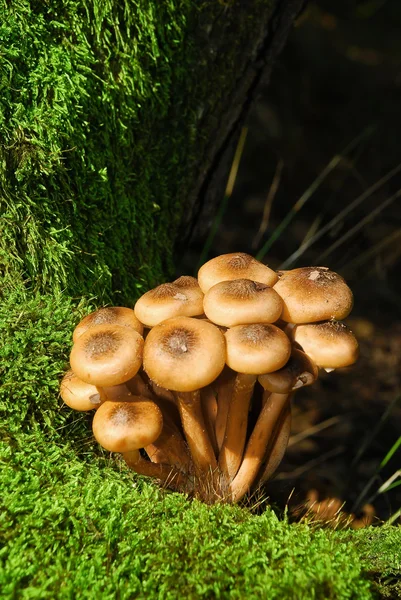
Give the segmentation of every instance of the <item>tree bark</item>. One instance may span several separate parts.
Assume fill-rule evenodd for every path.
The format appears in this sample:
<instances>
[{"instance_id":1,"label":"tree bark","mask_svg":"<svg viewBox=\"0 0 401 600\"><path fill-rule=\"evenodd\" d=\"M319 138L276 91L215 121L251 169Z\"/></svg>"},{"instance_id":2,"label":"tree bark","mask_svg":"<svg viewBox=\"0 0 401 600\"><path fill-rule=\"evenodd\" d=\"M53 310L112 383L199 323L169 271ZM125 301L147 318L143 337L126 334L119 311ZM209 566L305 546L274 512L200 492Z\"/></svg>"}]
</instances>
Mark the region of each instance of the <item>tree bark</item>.
<instances>
[{"instance_id":1,"label":"tree bark","mask_svg":"<svg viewBox=\"0 0 401 600\"><path fill-rule=\"evenodd\" d=\"M200 3L187 0L140 0L78 0L37 3L22 0L3 9L2 65L8 81L3 98L3 118L0 122L1 155L0 160L1 213L5 216L0 244L1 272L41 292L63 290L72 296L93 294L103 301L131 303L142 291L166 278L172 272L174 247L186 240L197 224L204 232L225 184L240 125L256 95L262 78L268 77L274 61L304 0L206 0Z\"/></svg>"}]
</instances>

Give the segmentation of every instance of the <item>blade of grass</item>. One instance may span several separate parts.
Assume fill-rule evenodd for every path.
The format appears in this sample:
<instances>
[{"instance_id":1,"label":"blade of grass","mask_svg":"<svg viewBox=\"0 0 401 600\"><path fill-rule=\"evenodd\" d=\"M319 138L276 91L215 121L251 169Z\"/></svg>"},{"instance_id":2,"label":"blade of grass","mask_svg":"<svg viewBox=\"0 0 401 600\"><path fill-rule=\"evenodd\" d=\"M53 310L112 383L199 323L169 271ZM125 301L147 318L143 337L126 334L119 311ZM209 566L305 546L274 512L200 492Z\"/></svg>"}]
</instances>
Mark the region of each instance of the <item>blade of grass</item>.
<instances>
[{"instance_id":1,"label":"blade of grass","mask_svg":"<svg viewBox=\"0 0 401 600\"><path fill-rule=\"evenodd\" d=\"M248 127L243 127L240 136L231 168L228 179L225 192L213 222L211 229L203 247L200 257L198 267L199 268L206 262L213 242L218 231L227 208L228 202L232 194L235 184L241 159L243 152L248 131Z\"/></svg>"},{"instance_id":2,"label":"blade of grass","mask_svg":"<svg viewBox=\"0 0 401 600\"><path fill-rule=\"evenodd\" d=\"M301 245L301 247L293 253L280 265L279 269L286 269L295 263L303 254L307 250L317 241L322 238L325 234L333 228L353 210L394 177L398 173L401 171L401 163L400 163L375 183L348 205L323 227L308 241Z\"/></svg>"},{"instance_id":3,"label":"blade of grass","mask_svg":"<svg viewBox=\"0 0 401 600\"><path fill-rule=\"evenodd\" d=\"M261 240L267 229L269 221L272 205L278 189L280 184L282 172L284 164L283 160L281 158L277 164L273 179L265 202L263 214L261 223L258 231L253 241L252 246L254 249L258 247Z\"/></svg>"},{"instance_id":4,"label":"blade of grass","mask_svg":"<svg viewBox=\"0 0 401 600\"><path fill-rule=\"evenodd\" d=\"M401 237L401 228L399 228L390 235L385 238L377 243L373 246L367 251L357 256L354 260L350 261L346 264L342 270L343 274L344 274L364 264L368 260L373 257L379 252L394 241L399 237Z\"/></svg>"},{"instance_id":5,"label":"blade of grass","mask_svg":"<svg viewBox=\"0 0 401 600\"><path fill-rule=\"evenodd\" d=\"M380 464L380 469L384 467L391 459L395 453L401 445L401 435L396 442L393 445Z\"/></svg>"},{"instance_id":6,"label":"blade of grass","mask_svg":"<svg viewBox=\"0 0 401 600\"><path fill-rule=\"evenodd\" d=\"M302 195L289 211L287 214L265 243L256 256L257 260L262 260L266 254L304 205L308 201L330 173L334 170L343 159L343 157L356 148L361 141L370 136L374 129L374 127L368 127L360 134L355 138L351 142L340 154L334 156L309 187Z\"/></svg>"},{"instance_id":7,"label":"blade of grass","mask_svg":"<svg viewBox=\"0 0 401 600\"><path fill-rule=\"evenodd\" d=\"M400 399L401 395L397 395L388 406L380 418L377 424L368 434L365 439L360 446L359 449L351 463L351 469L354 468L368 448L379 432L387 420L391 413L394 408Z\"/></svg>"},{"instance_id":8,"label":"blade of grass","mask_svg":"<svg viewBox=\"0 0 401 600\"><path fill-rule=\"evenodd\" d=\"M342 236L338 239L321 254L317 260L322 261L330 254L356 233L360 230L368 223L374 219L377 215L391 204L396 200L401 197L401 189L381 203L377 208L373 210L354 226L350 229Z\"/></svg>"},{"instance_id":9,"label":"blade of grass","mask_svg":"<svg viewBox=\"0 0 401 600\"><path fill-rule=\"evenodd\" d=\"M387 520L387 524L390 525L394 523L401 515L401 507Z\"/></svg>"}]
</instances>

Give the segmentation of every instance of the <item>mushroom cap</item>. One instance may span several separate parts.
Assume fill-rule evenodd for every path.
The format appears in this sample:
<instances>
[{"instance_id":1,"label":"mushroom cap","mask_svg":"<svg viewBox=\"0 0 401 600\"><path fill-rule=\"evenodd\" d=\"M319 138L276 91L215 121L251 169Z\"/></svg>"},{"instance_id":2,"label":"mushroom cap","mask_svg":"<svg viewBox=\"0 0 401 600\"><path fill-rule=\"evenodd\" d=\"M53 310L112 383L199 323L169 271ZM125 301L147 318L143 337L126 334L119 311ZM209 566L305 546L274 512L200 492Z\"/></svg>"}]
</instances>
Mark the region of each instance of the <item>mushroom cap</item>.
<instances>
[{"instance_id":1,"label":"mushroom cap","mask_svg":"<svg viewBox=\"0 0 401 600\"><path fill-rule=\"evenodd\" d=\"M113 452L125 452L142 448L152 443L160 436L163 425L163 418L159 407L152 401L139 396L132 396L131 400L119 402L106 400L95 413L92 426L94 435L97 441L106 449Z\"/></svg>"},{"instance_id":2,"label":"mushroom cap","mask_svg":"<svg viewBox=\"0 0 401 600\"><path fill-rule=\"evenodd\" d=\"M278 370L286 364L291 354L291 345L290 341L283 331L274 325L266 323L256 323L258 324L240 325L236 326L228 330L225 334L227 349L227 365L235 371L242 373L258 375Z\"/></svg>"},{"instance_id":3,"label":"mushroom cap","mask_svg":"<svg viewBox=\"0 0 401 600\"><path fill-rule=\"evenodd\" d=\"M327 322L297 325L293 333L293 338L319 367L333 369L351 365L357 360L359 353L358 342L349 327L342 323L337 321L329 321Z\"/></svg>"},{"instance_id":4,"label":"mushroom cap","mask_svg":"<svg viewBox=\"0 0 401 600\"><path fill-rule=\"evenodd\" d=\"M230 253L221 255L206 262L200 269L198 273L198 279L201 290L205 293L213 286L219 282L237 279L249 279L272 287L278 280L278 275L271 269L251 256L245 253Z\"/></svg>"},{"instance_id":5,"label":"mushroom cap","mask_svg":"<svg viewBox=\"0 0 401 600\"><path fill-rule=\"evenodd\" d=\"M265 284L245 279L236 279L238 280L223 281L216 284L207 291L204 298L204 310L207 317L213 322L221 326L230 327L242 324L253 323L274 323L280 316L282 311L283 303L281 298L274 289Z\"/></svg>"},{"instance_id":6,"label":"mushroom cap","mask_svg":"<svg viewBox=\"0 0 401 600\"><path fill-rule=\"evenodd\" d=\"M101 387L121 384L132 378L138 371L141 366L144 340L140 334L130 327L104 324L91 327L79 337L72 349L70 357L71 368L78 377L84 381Z\"/></svg>"},{"instance_id":7,"label":"mushroom cap","mask_svg":"<svg viewBox=\"0 0 401 600\"><path fill-rule=\"evenodd\" d=\"M99 393L96 387L79 379L71 369L64 376L60 385L60 394L65 404L66 404L71 408L78 411L87 411L95 409L101 402Z\"/></svg>"},{"instance_id":8,"label":"mushroom cap","mask_svg":"<svg viewBox=\"0 0 401 600\"><path fill-rule=\"evenodd\" d=\"M259 376L259 381L264 389L271 392L285 394L305 386L313 384L318 375L318 368L307 354L297 349L293 348L288 362L280 369L274 372L264 374Z\"/></svg>"},{"instance_id":9,"label":"mushroom cap","mask_svg":"<svg viewBox=\"0 0 401 600\"><path fill-rule=\"evenodd\" d=\"M76 342L81 335L91 327L103 324L114 324L122 326L131 327L140 334L142 335L143 331L143 325L137 318L135 315L134 310L126 307L104 307L91 313L82 319L73 332L73 342Z\"/></svg>"},{"instance_id":10,"label":"mushroom cap","mask_svg":"<svg viewBox=\"0 0 401 600\"><path fill-rule=\"evenodd\" d=\"M226 356L224 335L213 325L202 320L185 317L176 317L165 321L154 327L149 333L146 339L144 350L143 366L150 379L160 386L174 391L185 392L195 391L211 383L220 373L224 368Z\"/></svg>"},{"instance_id":11,"label":"mushroom cap","mask_svg":"<svg viewBox=\"0 0 401 600\"><path fill-rule=\"evenodd\" d=\"M183 276L171 283L162 284L147 292L137 300L134 308L136 316L142 323L148 327L152 327L167 319L179 316L195 316L203 314L203 294L196 279L188 276Z\"/></svg>"},{"instance_id":12,"label":"mushroom cap","mask_svg":"<svg viewBox=\"0 0 401 600\"><path fill-rule=\"evenodd\" d=\"M307 323L333 319L344 319L350 312L353 305L353 294L341 276L325 267L304 267L282 272L280 279L273 287L283 299L284 305L281 319L288 322L297 323Z\"/></svg>"}]
</instances>

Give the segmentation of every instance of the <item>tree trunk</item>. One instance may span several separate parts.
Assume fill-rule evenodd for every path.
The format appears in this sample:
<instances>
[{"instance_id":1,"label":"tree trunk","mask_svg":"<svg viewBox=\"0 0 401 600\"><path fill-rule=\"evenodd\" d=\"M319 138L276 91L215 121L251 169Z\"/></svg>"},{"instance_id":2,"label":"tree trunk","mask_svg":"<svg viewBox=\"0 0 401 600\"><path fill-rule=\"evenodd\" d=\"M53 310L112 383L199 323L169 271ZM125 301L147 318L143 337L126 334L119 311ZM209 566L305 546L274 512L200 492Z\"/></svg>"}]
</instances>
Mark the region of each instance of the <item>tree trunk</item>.
<instances>
[{"instance_id":1,"label":"tree trunk","mask_svg":"<svg viewBox=\"0 0 401 600\"><path fill-rule=\"evenodd\" d=\"M7 278L18 279L43 292L65 290L70 296L94 294L103 301L113 298L120 303L133 301L144 288L154 285L171 272L174 245L187 238L197 222L205 229L225 184L239 129L263 77L268 77L272 65L304 0L224 0L189 1L76 0L35 3L22 0L3 9L2 64L6 82L2 99L0 183L3 221L0 239L0 267Z\"/></svg>"}]
</instances>

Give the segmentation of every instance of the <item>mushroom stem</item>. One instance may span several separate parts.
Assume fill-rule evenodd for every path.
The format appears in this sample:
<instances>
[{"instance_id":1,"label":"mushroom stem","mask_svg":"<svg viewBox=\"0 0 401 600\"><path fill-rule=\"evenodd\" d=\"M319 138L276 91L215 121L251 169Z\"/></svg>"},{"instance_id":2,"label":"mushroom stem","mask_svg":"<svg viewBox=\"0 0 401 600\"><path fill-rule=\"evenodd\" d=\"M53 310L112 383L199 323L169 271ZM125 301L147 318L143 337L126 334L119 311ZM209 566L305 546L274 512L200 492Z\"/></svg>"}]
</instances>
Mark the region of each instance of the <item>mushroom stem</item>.
<instances>
[{"instance_id":1,"label":"mushroom stem","mask_svg":"<svg viewBox=\"0 0 401 600\"><path fill-rule=\"evenodd\" d=\"M192 462L187 450L187 447L181 435L175 426L167 420L164 419L162 432L157 440L144 448L152 462L157 463L166 463L177 468L182 471L187 472L191 471Z\"/></svg>"},{"instance_id":2,"label":"mushroom stem","mask_svg":"<svg viewBox=\"0 0 401 600\"><path fill-rule=\"evenodd\" d=\"M212 446L215 454L217 457L218 451L217 442L216 438L215 429L215 425L217 413L217 405L216 394L211 386L207 386L201 390L201 400L203 413L206 427L209 437Z\"/></svg>"},{"instance_id":3,"label":"mushroom stem","mask_svg":"<svg viewBox=\"0 0 401 600\"><path fill-rule=\"evenodd\" d=\"M189 491L189 480L180 472L169 465L163 464L156 464L145 459L140 455L138 451L132 451L130 452L123 453L123 457L128 467L135 471L139 475L150 477L157 479L168 487L182 491Z\"/></svg>"},{"instance_id":4,"label":"mushroom stem","mask_svg":"<svg viewBox=\"0 0 401 600\"><path fill-rule=\"evenodd\" d=\"M219 460L219 466L224 475L226 475L229 481L233 480L240 466L246 439L248 416L249 408L257 375L238 373L235 379L231 401L228 412L226 429L223 444L220 451Z\"/></svg>"},{"instance_id":5,"label":"mushroom stem","mask_svg":"<svg viewBox=\"0 0 401 600\"><path fill-rule=\"evenodd\" d=\"M260 484L262 484L270 479L280 464L286 451L291 430L291 422L292 418L291 409L291 403L287 402L280 416L272 437L272 441L267 450L265 463L262 467L262 470L259 479Z\"/></svg>"},{"instance_id":6,"label":"mushroom stem","mask_svg":"<svg viewBox=\"0 0 401 600\"><path fill-rule=\"evenodd\" d=\"M289 398L288 394L271 393L268 399L264 404L248 442L240 469L231 484L230 489L233 502L238 502L249 490L257 475L266 452L266 448L279 418Z\"/></svg>"},{"instance_id":7,"label":"mushroom stem","mask_svg":"<svg viewBox=\"0 0 401 600\"><path fill-rule=\"evenodd\" d=\"M195 467L204 473L216 469L217 463L211 442L208 435L202 411L200 389L192 392L175 392L184 432L193 460Z\"/></svg>"},{"instance_id":8,"label":"mushroom stem","mask_svg":"<svg viewBox=\"0 0 401 600\"><path fill-rule=\"evenodd\" d=\"M219 451L223 444L226 429L227 419L230 404L235 380L235 375L232 371L224 370L218 381L217 394L217 404L218 406L215 426L216 438Z\"/></svg>"}]
</instances>

